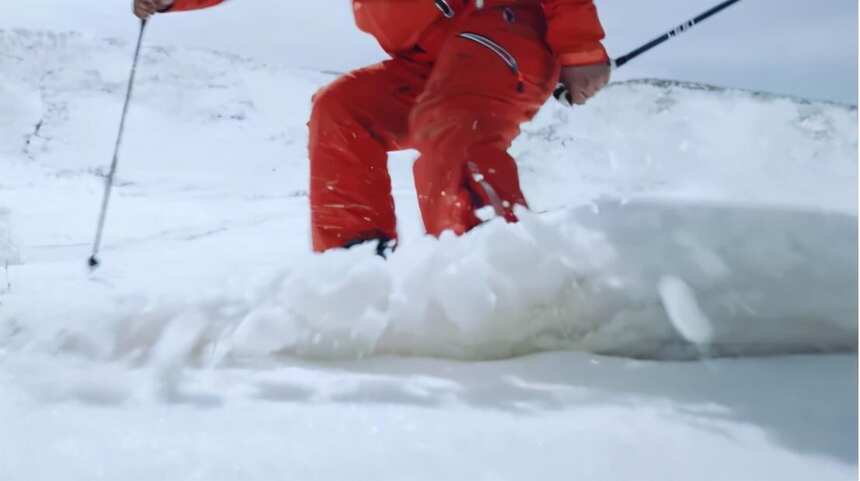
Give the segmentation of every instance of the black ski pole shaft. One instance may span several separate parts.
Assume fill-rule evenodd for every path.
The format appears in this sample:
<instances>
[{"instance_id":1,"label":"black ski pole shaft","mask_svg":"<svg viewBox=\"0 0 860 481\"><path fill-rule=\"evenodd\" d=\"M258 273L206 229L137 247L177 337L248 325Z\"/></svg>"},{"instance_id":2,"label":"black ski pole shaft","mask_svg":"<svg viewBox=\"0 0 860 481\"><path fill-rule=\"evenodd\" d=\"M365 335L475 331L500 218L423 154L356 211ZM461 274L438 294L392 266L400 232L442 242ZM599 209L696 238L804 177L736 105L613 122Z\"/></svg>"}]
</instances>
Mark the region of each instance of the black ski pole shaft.
<instances>
[{"instance_id":1,"label":"black ski pole shaft","mask_svg":"<svg viewBox=\"0 0 860 481\"><path fill-rule=\"evenodd\" d=\"M719 4L650 41L620 57L610 60L610 66L614 69L622 66L639 56L659 45L681 34L686 32L699 23L735 4L742 0L727 0ZM569 94L565 86L560 84L556 89L553 94L556 99L563 103L572 104Z\"/></svg>"},{"instance_id":2,"label":"black ski pole shaft","mask_svg":"<svg viewBox=\"0 0 860 481\"><path fill-rule=\"evenodd\" d=\"M626 54L616 58L613 62L613 67L619 67L657 46L689 30L697 24L739 2L741 0L726 0L692 19L681 24L669 31Z\"/></svg>"},{"instance_id":3,"label":"black ski pole shaft","mask_svg":"<svg viewBox=\"0 0 860 481\"><path fill-rule=\"evenodd\" d=\"M88 261L89 269L96 269L99 265L98 255L102 239L110 197L117 168L122 140L125 128L125 124L133 91L133 87L145 29L147 21L143 19L140 24L140 29L126 93L125 101L122 113L113 156L109 172L105 180L104 190L99 218L91 255Z\"/></svg>"}]
</instances>

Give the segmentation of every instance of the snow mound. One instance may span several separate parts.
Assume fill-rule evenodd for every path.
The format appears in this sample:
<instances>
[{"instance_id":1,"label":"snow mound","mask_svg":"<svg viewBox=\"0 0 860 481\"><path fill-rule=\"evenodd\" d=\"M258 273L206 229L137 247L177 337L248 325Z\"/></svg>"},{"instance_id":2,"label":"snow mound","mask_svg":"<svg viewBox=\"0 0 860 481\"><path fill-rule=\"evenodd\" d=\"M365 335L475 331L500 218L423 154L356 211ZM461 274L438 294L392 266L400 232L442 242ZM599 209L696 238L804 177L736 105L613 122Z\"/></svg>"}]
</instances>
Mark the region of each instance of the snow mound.
<instances>
[{"instance_id":1,"label":"snow mound","mask_svg":"<svg viewBox=\"0 0 860 481\"><path fill-rule=\"evenodd\" d=\"M697 199L724 202L824 208L857 213L857 107L691 83L660 80L638 80L611 84L585 106L571 110L550 104L525 128L511 150L519 162L526 190L533 205L548 208L567 206L606 196L622 199L650 196Z\"/></svg>"},{"instance_id":2,"label":"snow mound","mask_svg":"<svg viewBox=\"0 0 860 481\"><path fill-rule=\"evenodd\" d=\"M330 359L352 358L383 354L443 357L473 360L503 358L546 350L575 349L631 357L686 360L703 356L756 355L855 350L857 335L856 217L841 214L641 201L626 205L611 203L540 216L523 211L519 225L491 222L462 238L425 239L394 254L388 262L374 256L372 246L306 258L258 283L181 302L152 301L127 305L123 314L84 330L67 325L61 334L63 349L97 358L164 363L171 365L249 362L285 355ZM707 336L689 335L682 327L702 320L707 319ZM694 296L697 310L676 308Z\"/></svg>"},{"instance_id":3,"label":"snow mound","mask_svg":"<svg viewBox=\"0 0 860 481\"><path fill-rule=\"evenodd\" d=\"M709 355L746 355L855 349L857 336L856 219L849 216L780 210L762 210L696 205L671 205L645 202L628 205L600 204L598 210L578 209L544 219L526 214L516 227L493 222L464 239L447 238L423 243L395 255L388 264L376 260L364 261L353 252L324 256L275 284L275 290L252 302L237 332L237 350L331 354L339 350L354 355L377 353L482 359L518 355L546 349L576 349L647 358L692 358L703 354L702 348L685 341L673 327L672 314L659 290L665 276L672 275L688 283L711 322L709 335L700 342Z\"/></svg>"}]
</instances>

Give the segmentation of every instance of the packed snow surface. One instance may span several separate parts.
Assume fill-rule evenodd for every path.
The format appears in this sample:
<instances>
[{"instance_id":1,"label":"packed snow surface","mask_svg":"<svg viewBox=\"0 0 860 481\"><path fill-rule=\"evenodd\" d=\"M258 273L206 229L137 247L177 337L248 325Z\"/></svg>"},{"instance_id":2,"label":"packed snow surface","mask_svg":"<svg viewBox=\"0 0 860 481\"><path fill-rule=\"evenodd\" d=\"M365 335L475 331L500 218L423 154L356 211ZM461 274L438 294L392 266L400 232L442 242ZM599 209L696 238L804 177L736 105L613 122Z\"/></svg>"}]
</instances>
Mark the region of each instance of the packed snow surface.
<instances>
[{"instance_id":1,"label":"packed snow surface","mask_svg":"<svg viewBox=\"0 0 860 481\"><path fill-rule=\"evenodd\" d=\"M0 30L0 264L8 264L8 281L0 277L0 479L93 479L514 479L851 479L857 476L856 357L857 335L857 108L663 80L613 84L585 107L570 111L549 103L512 147L532 209L514 226L493 219L464 237L427 238L422 233L410 175L414 152L393 153L390 162L400 223L401 247L386 261L374 256L372 245L312 256L308 239L306 127L310 95L333 76L267 65L217 52L148 46L143 51L99 268L90 274L85 267L123 99L133 45L71 33Z\"/></svg>"}]
</instances>

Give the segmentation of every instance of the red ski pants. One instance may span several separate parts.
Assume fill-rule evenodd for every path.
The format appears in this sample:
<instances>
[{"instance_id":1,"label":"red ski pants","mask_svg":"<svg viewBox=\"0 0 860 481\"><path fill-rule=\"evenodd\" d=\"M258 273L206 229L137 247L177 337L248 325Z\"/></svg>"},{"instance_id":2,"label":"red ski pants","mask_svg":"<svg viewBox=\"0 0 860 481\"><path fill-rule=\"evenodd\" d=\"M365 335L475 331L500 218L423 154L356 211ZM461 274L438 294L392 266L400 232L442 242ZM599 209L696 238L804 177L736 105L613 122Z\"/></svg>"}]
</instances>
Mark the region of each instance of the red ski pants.
<instances>
[{"instance_id":1,"label":"red ski pants","mask_svg":"<svg viewBox=\"0 0 860 481\"><path fill-rule=\"evenodd\" d=\"M317 252L375 238L397 239L396 220L386 157L389 151L415 147L421 154L414 166L415 185L425 229L435 236L448 229L460 235L480 223L474 211L487 205L509 221L516 221L513 211L515 205L527 205L520 188L515 161L506 151L519 132L519 125L532 118L551 93L558 76L558 64L544 40L545 20L540 8L487 8L464 17L446 35L435 54L417 50L415 55L401 56L345 75L315 94L309 127L310 193L313 247Z\"/></svg>"}]
</instances>

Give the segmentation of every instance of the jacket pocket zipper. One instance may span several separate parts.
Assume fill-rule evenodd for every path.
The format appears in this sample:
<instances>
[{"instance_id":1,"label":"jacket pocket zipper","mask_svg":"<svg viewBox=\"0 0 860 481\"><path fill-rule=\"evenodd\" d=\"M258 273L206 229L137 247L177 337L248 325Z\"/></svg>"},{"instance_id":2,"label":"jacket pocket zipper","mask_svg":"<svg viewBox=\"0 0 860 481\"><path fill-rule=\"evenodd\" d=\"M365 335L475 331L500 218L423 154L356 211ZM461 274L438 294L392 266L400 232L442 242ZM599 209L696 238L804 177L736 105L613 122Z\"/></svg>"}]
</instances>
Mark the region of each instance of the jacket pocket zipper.
<instances>
[{"instance_id":1,"label":"jacket pocket zipper","mask_svg":"<svg viewBox=\"0 0 860 481\"><path fill-rule=\"evenodd\" d=\"M488 49L500 58L517 78L517 91L523 92L524 88L524 81L517 61L515 57L503 47L488 37L478 34L470 32L463 32L458 34L458 37L474 42Z\"/></svg>"}]
</instances>

